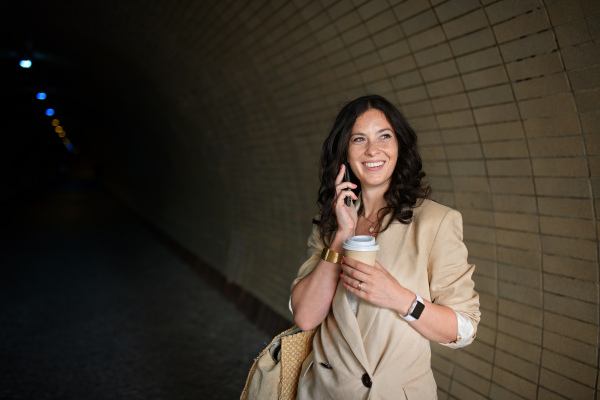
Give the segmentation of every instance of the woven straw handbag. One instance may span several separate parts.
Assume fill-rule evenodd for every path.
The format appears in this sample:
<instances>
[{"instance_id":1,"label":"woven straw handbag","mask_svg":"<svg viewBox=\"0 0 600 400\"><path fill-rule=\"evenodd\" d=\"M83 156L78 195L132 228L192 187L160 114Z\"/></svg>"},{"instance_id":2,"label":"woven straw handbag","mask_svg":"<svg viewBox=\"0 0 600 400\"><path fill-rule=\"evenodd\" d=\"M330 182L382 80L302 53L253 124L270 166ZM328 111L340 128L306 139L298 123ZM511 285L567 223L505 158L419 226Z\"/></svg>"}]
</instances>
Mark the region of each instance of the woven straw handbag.
<instances>
[{"instance_id":1,"label":"woven straw handbag","mask_svg":"<svg viewBox=\"0 0 600 400\"><path fill-rule=\"evenodd\" d=\"M251 368L243 391L240 400L295 400L301 367L303 362L312 350L312 340L318 328L304 332L295 326L277 335L273 340L259 355L255 360Z\"/></svg>"}]
</instances>

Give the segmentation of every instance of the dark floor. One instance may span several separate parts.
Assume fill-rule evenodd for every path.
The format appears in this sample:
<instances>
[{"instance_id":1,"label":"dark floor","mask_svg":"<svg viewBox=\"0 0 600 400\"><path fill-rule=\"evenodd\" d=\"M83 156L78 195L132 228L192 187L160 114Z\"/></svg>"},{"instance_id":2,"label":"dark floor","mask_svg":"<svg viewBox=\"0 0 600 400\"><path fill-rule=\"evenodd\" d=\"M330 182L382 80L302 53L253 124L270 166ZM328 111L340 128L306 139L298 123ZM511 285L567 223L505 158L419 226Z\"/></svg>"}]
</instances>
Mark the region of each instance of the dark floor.
<instances>
[{"instance_id":1,"label":"dark floor","mask_svg":"<svg viewBox=\"0 0 600 400\"><path fill-rule=\"evenodd\" d=\"M111 197L100 189L74 185L65 185L29 204L4 205L0 224L0 399L238 399L253 359L270 339L205 283L189 266L184 264Z\"/></svg>"}]
</instances>

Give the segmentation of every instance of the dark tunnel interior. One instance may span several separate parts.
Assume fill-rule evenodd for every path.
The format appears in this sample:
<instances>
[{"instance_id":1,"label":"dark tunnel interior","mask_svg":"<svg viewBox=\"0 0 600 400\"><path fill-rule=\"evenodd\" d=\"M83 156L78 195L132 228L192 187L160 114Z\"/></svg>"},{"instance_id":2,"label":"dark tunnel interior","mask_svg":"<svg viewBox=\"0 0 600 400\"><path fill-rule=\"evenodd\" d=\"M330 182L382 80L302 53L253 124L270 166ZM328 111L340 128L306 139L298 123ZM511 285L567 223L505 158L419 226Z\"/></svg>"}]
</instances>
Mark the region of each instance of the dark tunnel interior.
<instances>
[{"instance_id":1,"label":"dark tunnel interior","mask_svg":"<svg viewBox=\"0 0 600 400\"><path fill-rule=\"evenodd\" d=\"M4 1L0 10L0 120L3 127L0 164L0 399L229 399L238 397L254 358L274 334L293 324L288 306L290 285L306 257L306 243L317 208L320 149L342 104L360 96L377 92L396 104L417 132L425 171L433 189L432 199L460 211L482 315L474 344L455 352L432 342L431 361L440 399L600 399L600 252L599 248L600 136L600 2L593 0L145 0L94 2L90 0Z\"/></svg>"}]
</instances>

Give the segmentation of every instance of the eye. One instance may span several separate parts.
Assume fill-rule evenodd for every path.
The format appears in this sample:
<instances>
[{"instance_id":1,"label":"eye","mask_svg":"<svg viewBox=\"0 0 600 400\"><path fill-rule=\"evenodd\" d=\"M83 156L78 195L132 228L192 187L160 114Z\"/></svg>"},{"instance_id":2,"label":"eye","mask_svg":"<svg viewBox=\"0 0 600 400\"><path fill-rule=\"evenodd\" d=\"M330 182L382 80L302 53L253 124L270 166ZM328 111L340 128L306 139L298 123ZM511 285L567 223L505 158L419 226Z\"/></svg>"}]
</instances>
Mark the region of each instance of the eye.
<instances>
[{"instance_id":1,"label":"eye","mask_svg":"<svg viewBox=\"0 0 600 400\"><path fill-rule=\"evenodd\" d=\"M357 136L353 138L352 141L353 142L360 142L366 140L363 137Z\"/></svg>"}]
</instances>

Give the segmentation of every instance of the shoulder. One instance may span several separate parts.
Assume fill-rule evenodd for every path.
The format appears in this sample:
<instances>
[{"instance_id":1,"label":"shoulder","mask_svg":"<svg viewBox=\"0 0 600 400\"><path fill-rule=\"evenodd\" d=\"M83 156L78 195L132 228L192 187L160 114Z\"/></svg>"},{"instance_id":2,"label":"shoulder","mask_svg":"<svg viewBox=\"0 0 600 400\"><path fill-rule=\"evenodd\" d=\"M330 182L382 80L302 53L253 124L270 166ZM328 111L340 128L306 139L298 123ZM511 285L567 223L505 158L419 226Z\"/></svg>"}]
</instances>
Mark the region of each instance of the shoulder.
<instances>
[{"instance_id":1,"label":"shoulder","mask_svg":"<svg viewBox=\"0 0 600 400\"><path fill-rule=\"evenodd\" d=\"M444 218L448 217L453 218L460 218L460 214L458 211L429 199L421 199L417 204L413 210L413 219L420 222L427 221L436 221L441 222Z\"/></svg>"}]
</instances>

